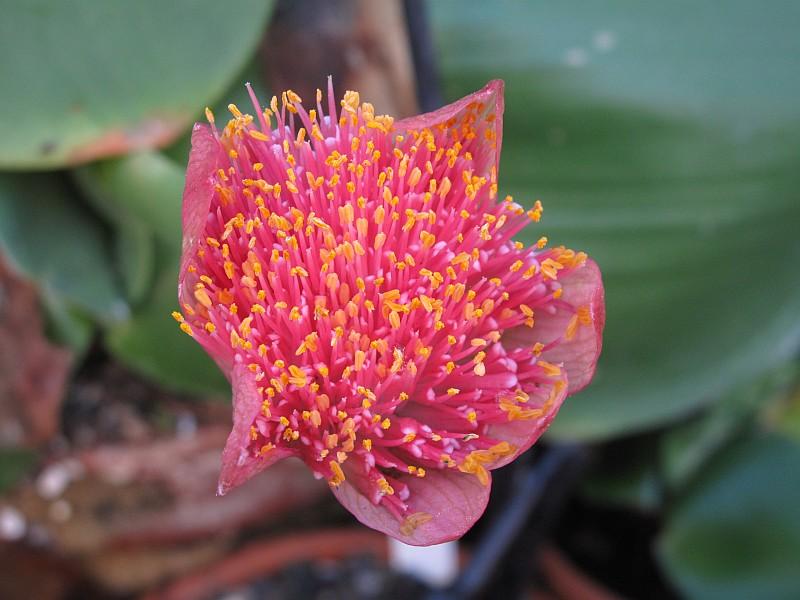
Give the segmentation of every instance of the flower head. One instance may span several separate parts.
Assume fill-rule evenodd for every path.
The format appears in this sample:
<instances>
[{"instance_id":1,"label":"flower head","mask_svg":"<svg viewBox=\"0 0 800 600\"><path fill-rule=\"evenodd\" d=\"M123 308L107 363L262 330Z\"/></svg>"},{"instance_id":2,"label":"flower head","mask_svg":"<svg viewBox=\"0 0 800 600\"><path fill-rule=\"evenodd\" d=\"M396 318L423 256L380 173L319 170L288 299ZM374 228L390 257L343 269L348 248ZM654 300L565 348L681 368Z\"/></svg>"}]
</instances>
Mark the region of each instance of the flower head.
<instances>
[{"instance_id":1,"label":"flower head","mask_svg":"<svg viewBox=\"0 0 800 600\"><path fill-rule=\"evenodd\" d=\"M318 92L314 109L306 109L291 90L262 110L251 89L255 118L230 105L233 118L219 131L209 110L209 126L195 126L184 194L184 245L178 290L183 313L174 313L182 328L200 343L232 381L235 425L224 449L219 491L224 493L283 457L296 456L328 482L337 498L363 523L413 545L436 544L462 535L484 511L493 469L508 463L534 443L553 418L565 397L589 383L599 354L604 316L603 291L598 267L582 253L547 245L546 237L530 248L512 239L528 222L540 220L540 202L528 210L498 194L497 172L502 131L503 83L495 80L479 91L438 111L398 122L379 114L355 92L346 91L338 113L330 83L326 99Z\"/></svg>"}]
</instances>

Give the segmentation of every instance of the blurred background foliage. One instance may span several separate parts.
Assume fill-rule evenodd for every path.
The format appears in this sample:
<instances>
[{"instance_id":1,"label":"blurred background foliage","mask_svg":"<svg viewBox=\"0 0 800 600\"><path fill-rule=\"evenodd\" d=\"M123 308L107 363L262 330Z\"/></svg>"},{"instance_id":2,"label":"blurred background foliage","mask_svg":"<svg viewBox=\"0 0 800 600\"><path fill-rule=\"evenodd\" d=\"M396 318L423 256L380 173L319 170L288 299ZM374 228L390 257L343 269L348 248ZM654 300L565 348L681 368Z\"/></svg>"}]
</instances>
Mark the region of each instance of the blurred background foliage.
<instances>
[{"instance_id":1,"label":"blurred background foliage","mask_svg":"<svg viewBox=\"0 0 800 600\"><path fill-rule=\"evenodd\" d=\"M408 4L427 11L445 100L453 100L498 77L507 83L501 189L526 205L539 197L546 207L543 222L524 232L527 243L546 233L551 241L586 250L603 268L608 310L604 351L594 384L564 405L548 436L588 444L597 455L580 488L589 501L655 516L660 524L651 548L672 586L690 598L790 598L800 594L800 398L797 385L797 351L800 340L800 68L800 4L787 0L762 5L745 0L653 3L603 2L444 1ZM35 284L50 340L73 351L73 374L96 347L162 389L195 395L197 402L227 401L228 385L196 344L181 334L169 315L176 306L176 273L180 247L180 203L190 127L208 104L221 116L230 100L248 107L242 82L251 80L262 98L271 93L262 63L279 52L264 35L272 5L262 0L116 2L0 1L0 251L12 270ZM0 456L0 486L9 487L31 467L30 451L8 443Z\"/></svg>"}]
</instances>

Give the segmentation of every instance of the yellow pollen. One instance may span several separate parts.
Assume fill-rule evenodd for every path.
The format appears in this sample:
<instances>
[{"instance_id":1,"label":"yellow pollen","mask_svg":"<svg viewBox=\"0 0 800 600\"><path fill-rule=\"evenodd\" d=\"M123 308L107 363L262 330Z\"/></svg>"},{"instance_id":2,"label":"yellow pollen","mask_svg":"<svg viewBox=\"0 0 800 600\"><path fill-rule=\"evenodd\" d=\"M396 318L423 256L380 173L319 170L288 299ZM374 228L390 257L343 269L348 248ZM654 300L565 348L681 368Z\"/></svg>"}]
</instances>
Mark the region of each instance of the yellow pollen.
<instances>
[{"instance_id":1,"label":"yellow pollen","mask_svg":"<svg viewBox=\"0 0 800 600\"><path fill-rule=\"evenodd\" d=\"M540 366L543 370L547 376L553 377L557 377L561 375L561 368L558 366L543 360L539 360L536 364Z\"/></svg>"},{"instance_id":2,"label":"yellow pollen","mask_svg":"<svg viewBox=\"0 0 800 600\"><path fill-rule=\"evenodd\" d=\"M345 476L342 470L340 465L337 461L332 460L328 463L332 473L332 477L328 480L331 487L337 487L345 481Z\"/></svg>"},{"instance_id":3,"label":"yellow pollen","mask_svg":"<svg viewBox=\"0 0 800 600\"><path fill-rule=\"evenodd\" d=\"M577 315L579 320L581 324L586 325L590 325L593 321L590 309L588 306L582 306L577 309Z\"/></svg>"},{"instance_id":4,"label":"yellow pollen","mask_svg":"<svg viewBox=\"0 0 800 600\"><path fill-rule=\"evenodd\" d=\"M408 516L402 523L400 527L400 532L404 535L409 536L420 526L432 520L434 518L431 514L423 512L417 512Z\"/></svg>"},{"instance_id":5,"label":"yellow pollen","mask_svg":"<svg viewBox=\"0 0 800 600\"><path fill-rule=\"evenodd\" d=\"M577 314L573 315L568 323L564 333L564 338L569 341L573 339L577 331L579 324L579 318Z\"/></svg>"},{"instance_id":6,"label":"yellow pollen","mask_svg":"<svg viewBox=\"0 0 800 600\"><path fill-rule=\"evenodd\" d=\"M564 267L562 264L550 258L546 258L541 264L541 270L544 276L548 278L553 280L557 279L558 271Z\"/></svg>"},{"instance_id":7,"label":"yellow pollen","mask_svg":"<svg viewBox=\"0 0 800 600\"><path fill-rule=\"evenodd\" d=\"M212 306L212 302L208 294L204 288L199 288L194 291L194 295L198 302L204 306L204 307L209 308Z\"/></svg>"},{"instance_id":8,"label":"yellow pollen","mask_svg":"<svg viewBox=\"0 0 800 600\"><path fill-rule=\"evenodd\" d=\"M389 484L385 478L381 478L376 481L378 486L381 493L385 495L390 495L394 494L394 490Z\"/></svg>"},{"instance_id":9,"label":"yellow pollen","mask_svg":"<svg viewBox=\"0 0 800 600\"><path fill-rule=\"evenodd\" d=\"M304 371L298 367L294 365L289 365L289 371L291 375L288 381L298 387L305 387L307 383L306 375Z\"/></svg>"},{"instance_id":10,"label":"yellow pollen","mask_svg":"<svg viewBox=\"0 0 800 600\"><path fill-rule=\"evenodd\" d=\"M249 130L248 135L252 138L259 141L268 141L269 137L260 131L256 130Z\"/></svg>"}]
</instances>

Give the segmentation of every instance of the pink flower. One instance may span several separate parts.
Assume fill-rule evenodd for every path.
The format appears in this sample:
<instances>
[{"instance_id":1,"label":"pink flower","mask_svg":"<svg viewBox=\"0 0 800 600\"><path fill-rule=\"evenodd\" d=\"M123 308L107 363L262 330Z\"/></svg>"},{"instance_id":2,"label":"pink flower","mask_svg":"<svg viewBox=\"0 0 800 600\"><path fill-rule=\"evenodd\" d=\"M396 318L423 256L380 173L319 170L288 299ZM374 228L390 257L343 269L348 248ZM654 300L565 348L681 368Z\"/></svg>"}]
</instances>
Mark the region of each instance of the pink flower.
<instances>
[{"instance_id":1,"label":"pink flower","mask_svg":"<svg viewBox=\"0 0 800 600\"><path fill-rule=\"evenodd\" d=\"M330 83L325 104L319 91L314 109L307 110L290 90L262 111L251 89L256 118L229 107L234 118L219 132L209 111L210 126L195 125L184 193L184 240L179 289L181 327L203 346L233 383L234 425L223 454L220 495L284 457L300 457L362 523L410 544L428 545L460 537L482 515L489 496L492 469L505 465L531 446L548 426L565 398L590 382L600 350L604 315L603 291L599 269L585 254L560 247L547 249L545 237L530 249L511 239L530 221L540 220L541 203L527 211L508 197L498 198L497 173L502 132L503 82L494 80L481 90L438 111L397 122L380 115L354 91L344 94L339 119Z\"/></svg>"}]
</instances>

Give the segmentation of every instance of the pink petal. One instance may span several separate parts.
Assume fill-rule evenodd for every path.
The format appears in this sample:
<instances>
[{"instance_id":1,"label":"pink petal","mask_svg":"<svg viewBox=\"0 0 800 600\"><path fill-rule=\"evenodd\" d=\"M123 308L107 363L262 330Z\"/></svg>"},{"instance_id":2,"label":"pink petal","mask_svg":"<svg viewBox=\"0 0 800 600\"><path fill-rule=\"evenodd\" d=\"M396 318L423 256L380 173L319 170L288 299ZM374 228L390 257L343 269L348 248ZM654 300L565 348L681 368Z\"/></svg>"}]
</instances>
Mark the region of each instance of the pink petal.
<instances>
[{"instance_id":1,"label":"pink petal","mask_svg":"<svg viewBox=\"0 0 800 600\"><path fill-rule=\"evenodd\" d=\"M258 392L254 374L242 364L238 364L234 367L232 375L233 403L233 427L222 454L222 466L218 484L217 494L223 495L265 469L280 459L291 456L292 452L280 447L273 448L266 456L258 458L252 457L249 450L251 426L262 408L262 395Z\"/></svg>"},{"instance_id":2,"label":"pink petal","mask_svg":"<svg viewBox=\"0 0 800 600\"><path fill-rule=\"evenodd\" d=\"M433 128L437 125L459 116L472 103L477 102L485 105L485 114L495 114L493 125L497 145L492 149L489 144L480 144L479 151L491 153L485 164L499 168L499 161L502 142L504 99L504 82L500 80L492 80L482 89L477 91L435 111L407 118L397 122L394 128L401 133L408 130L419 130L425 128ZM479 169L478 164L475 169Z\"/></svg>"},{"instance_id":3,"label":"pink petal","mask_svg":"<svg viewBox=\"0 0 800 600\"><path fill-rule=\"evenodd\" d=\"M605 318L604 290L600 270L594 261L588 259L584 265L558 278L563 287L562 300L576 307L587 306L592 317L592 324L587 326L579 326L574 337L570 340L563 339L556 345L542 354L543 359L556 364L563 363L568 375L569 387L568 393L573 394L584 388L592 379L602 347L602 334ZM555 314L537 313L534 328L521 327L506 333L503 338L504 343L519 345L531 345L537 341L546 345L562 336L573 314L566 310L558 310Z\"/></svg>"},{"instance_id":4,"label":"pink petal","mask_svg":"<svg viewBox=\"0 0 800 600\"><path fill-rule=\"evenodd\" d=\"M410 491L408 515L419 514L430 515L430 519L410 531L403 532L403 523L381 504L376 505L359 492L353 481L357 476L353 474L353 468L346 470L348 479L333 490L338 500L362 523L410 545L423 546L443 543L460 537L471 528L484 512L489 498L491 483L484 485L473 475L460 472L454 469L442 470L429 470L424 479L409 475L401 475L397 478L408 486Z\"/></svg>"},{"instance_id":5,"label":"pink petal","mask_svg":"<svg viewBox=\"0 0 800 600\"><path fill-rule=\"evenodd\" d=\"M195 255L206 225L214 192L213 174L224 165L224 157L219 144L208 125L195 124L191 139L191 149L184 187L182 219L183 223L183 242L179 276L179 302L193 305L192 286L187 280L189 263Z\"/></svg>"},{"instance_id":6,"label":"pink petal","mask_svg":"<svg viewBox=\"0 0 800 600\"><path fill-rule=\"evenodd\" d=\"M588 306L592 321L592 325L579 327L573 339L563 341L557 346L543 354L544 359L554 363L564 363L569 379L569 394L573 394L584 388L592 380L602 347L602 336L605 318L604 290L600 270L595 262L589 258L584 266L564 276L561 282L564 288L563 299L575 307ZM550 318L543 317L540 325L545 333L548 324L551 328L557 327L558 314Z\"/></svg>"},{"instance_id":7,"label":"pink petal","mask_svg":"<svg viewBox=\"0 0 800 600\"><path fill-rule=\"evenodd\" d=\"M494 469L501 467L511 462L532 446L546 430L558 412L563 402L569 393L568 385L564 385L542 416L535 419L524 419L512 420L505 423L490 425L487 435L492 438L505 441L517 447L516 453L502 458L489 468ZM532 408L542 403L543 398L537 398L537 392L530 390L526 390L531 396L529 403ZM545 386L539 393L544 397L549 395L552 386ZM568 383L568 377L562 376L563 383Z\"/></svg>"}]
</instances>

